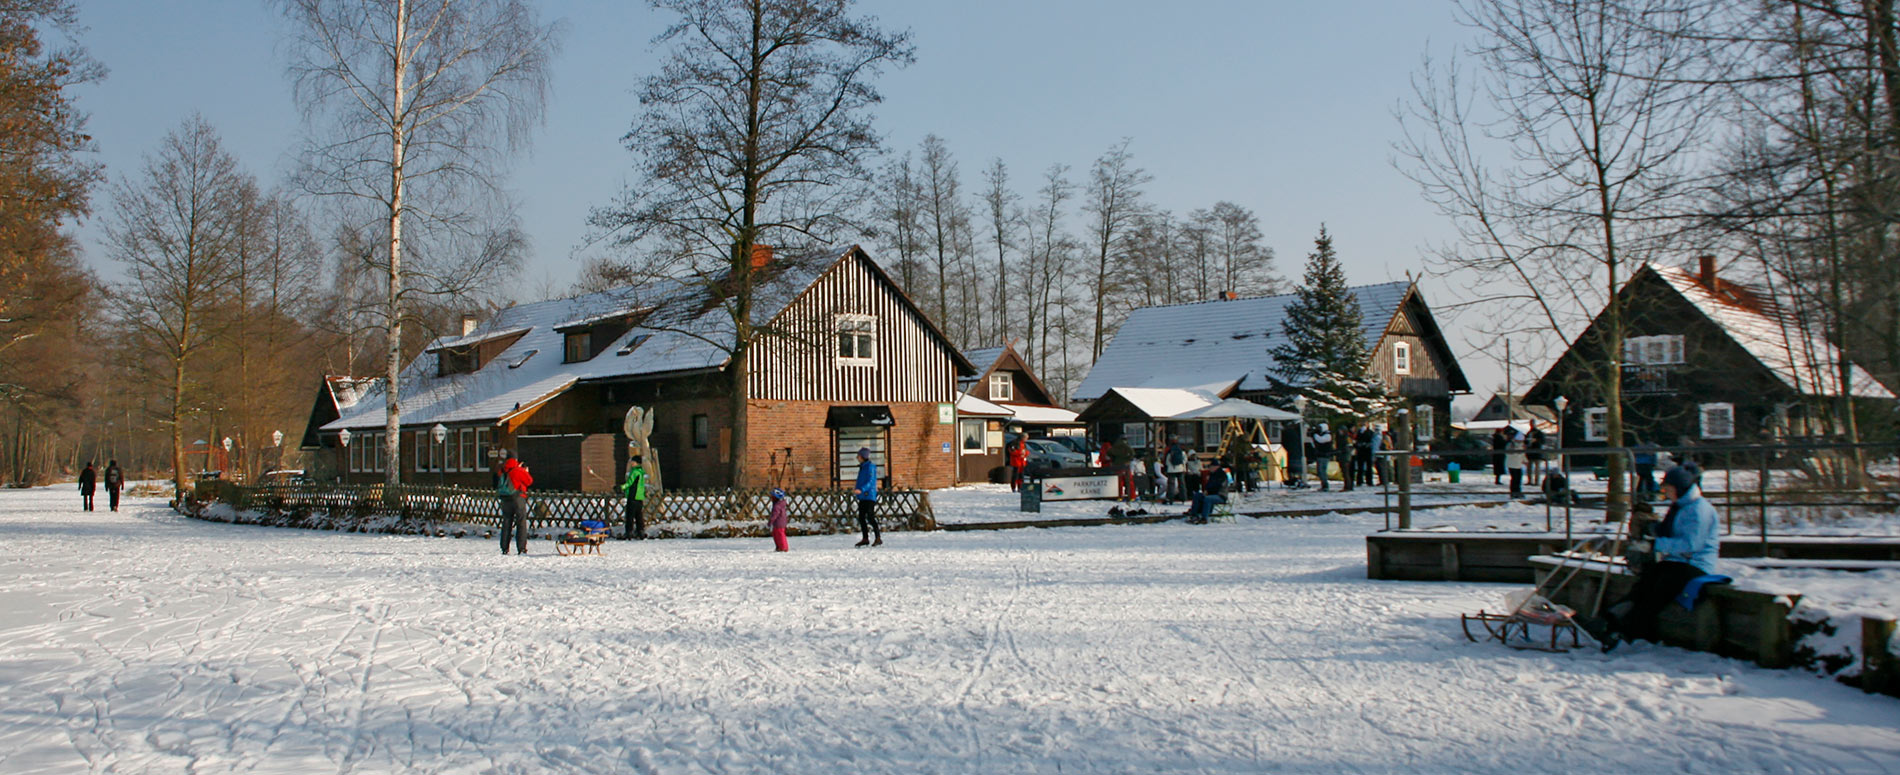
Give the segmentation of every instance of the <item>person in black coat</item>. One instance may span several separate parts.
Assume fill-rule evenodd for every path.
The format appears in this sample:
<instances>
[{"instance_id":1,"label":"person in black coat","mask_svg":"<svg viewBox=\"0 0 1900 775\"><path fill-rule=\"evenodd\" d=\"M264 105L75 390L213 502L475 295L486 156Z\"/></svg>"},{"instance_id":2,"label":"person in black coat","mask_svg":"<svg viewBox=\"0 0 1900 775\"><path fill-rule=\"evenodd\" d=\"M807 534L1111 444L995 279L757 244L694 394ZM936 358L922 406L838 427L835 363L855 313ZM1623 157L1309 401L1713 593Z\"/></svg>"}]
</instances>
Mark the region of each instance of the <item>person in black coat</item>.
<instances>
[{"instance_id":1,"label":"person in black coat","mask_svg":"<svg viewBox=\"0 0 1900 775\"><path fill-rule=\"evenodd\" d=\"M124 487L124 475L116 459L110 461L103 474L103 484L108 493L110 510L116 512L118 509L121 491Z\"/></svg>"},{"instance_id":2,"label":"person in black coat","mask_svg":"<svg viewBox=\"0 0 1900 775\"><path fill-rule=\"evenodd\" d=\"M92 461L88 461L87 465L78 478L78 488L82 496L83 506L83 511L94 511L94 496L96 489L97 475Z\"/></svg>"},{"instance_id":3,"label":"person in black coat","mask_svg":"<svg viewBox=\"0 0 1900 775\"><path fill-rule=\"evenodd\" d=\"M1501 484L1506 468L1506 463L1504 451L1511 438L1505 434L1505 428L1494 429L1490 442L1492 453L1491 463L1494 474L1494 484Z\"/></svg>"}]
</instances>

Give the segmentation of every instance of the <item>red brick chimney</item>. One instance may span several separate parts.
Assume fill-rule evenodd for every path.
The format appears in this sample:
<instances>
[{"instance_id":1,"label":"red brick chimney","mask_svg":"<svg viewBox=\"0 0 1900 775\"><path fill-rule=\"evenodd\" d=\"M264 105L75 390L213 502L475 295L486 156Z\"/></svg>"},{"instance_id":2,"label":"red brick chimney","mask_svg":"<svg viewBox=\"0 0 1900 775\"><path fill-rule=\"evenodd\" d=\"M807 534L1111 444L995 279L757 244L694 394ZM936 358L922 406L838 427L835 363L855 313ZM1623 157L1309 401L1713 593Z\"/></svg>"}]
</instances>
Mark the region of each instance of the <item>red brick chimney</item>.
<instances>
[{"instance_id":1,"label":"red brick chimney","mask_svg":"<svg viewBox=\"0 0 1900 775\"><path fill-rule=\"evenodd\" d=\"M1698 281L1708 290L1713 291L1717 290L1716 277L1715 255L1700 255L1698 259L1699 268Z\"/></svg>"},{"instance_id":2,"label":"red brick chimney","mask_svg":"<svg viewBox=\"0 0 1900 775\"><path fill-rule=\"evenodd\" d=\"M759 269L771 263L774 257L774 249L771 245L757 244L752 246L751 263L751 269Z\"/></svg>"}]
</instances>

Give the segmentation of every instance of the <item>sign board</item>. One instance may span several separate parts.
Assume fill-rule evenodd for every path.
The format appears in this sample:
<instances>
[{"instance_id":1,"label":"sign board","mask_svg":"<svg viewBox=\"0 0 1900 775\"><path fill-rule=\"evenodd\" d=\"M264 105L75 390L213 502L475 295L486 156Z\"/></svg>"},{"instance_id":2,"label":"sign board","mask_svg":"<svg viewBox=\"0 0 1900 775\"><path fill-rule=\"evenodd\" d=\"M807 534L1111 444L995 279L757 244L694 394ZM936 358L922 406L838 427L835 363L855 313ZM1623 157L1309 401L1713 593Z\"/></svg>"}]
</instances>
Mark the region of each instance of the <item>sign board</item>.
<instances>
[{"instance_id":1,"label":"sign board","mask_svg":"<svg viewBox=\"0 0 1900 775\"><path fill-rule=\"evenodd\" d=\"M941 448L943 453L951 453L951 442L943 442Z\"/></svg>"},{"instance_id":2,"label":"sign board","mask_svg":"<svg viewBox=\"0 0 1900 775\"><path fill-rule=\"evenodd\" d=\"M1041 500L1046 501L1096 499L1113 499L1117 497L1117 476L1085 476L1083 477L1052 477L1041 480Z\"/></svg>"},{"instance_id":3,"label":"sign board","mask_svg":"<svg viewBox=\"0 0 1900 775\"><path fill-rule=\"evenodd\" d=\"M954 405L949 403L939 403L937 406L938 422L944 425L954 424L955 420L955 414Z\"/></svg>"}]
</instances>

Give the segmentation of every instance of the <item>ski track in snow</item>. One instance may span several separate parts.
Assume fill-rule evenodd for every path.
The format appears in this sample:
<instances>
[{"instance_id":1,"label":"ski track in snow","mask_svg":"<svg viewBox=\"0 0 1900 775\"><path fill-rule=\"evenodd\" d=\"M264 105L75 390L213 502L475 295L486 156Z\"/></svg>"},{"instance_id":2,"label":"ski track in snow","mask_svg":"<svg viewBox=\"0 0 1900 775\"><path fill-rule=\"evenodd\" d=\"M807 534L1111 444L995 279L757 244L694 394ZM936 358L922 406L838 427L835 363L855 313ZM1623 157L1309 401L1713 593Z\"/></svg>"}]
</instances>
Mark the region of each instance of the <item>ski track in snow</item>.
<instances>
[{"instance_id":1,"label":"ski track in snow","mask_svg":"<svg viewBox=\"0 0 1900 775\"><path fill-rule=\"evenodd\" d=\"M763 539L610 542L603 557L559 558L540 540L526 557L501 557L492 541L359 535L214 524L181 518L154 501L130 498L122 513L76 511L77 498L63 488L0 493L0 696L0 773L315 773L1329 773L1561 771L1859 773L1900 772L1900 703L1802 674L1638 643L1611 655L1519 652L1464 641L1455 614L1493 606L1509 586L1366 581L1363 536L1383 523L1378 516L965 533L895 534L879 550L852 549L850 536L795 538L791 554L774 554Z\"/></svg>"}]
</instances>

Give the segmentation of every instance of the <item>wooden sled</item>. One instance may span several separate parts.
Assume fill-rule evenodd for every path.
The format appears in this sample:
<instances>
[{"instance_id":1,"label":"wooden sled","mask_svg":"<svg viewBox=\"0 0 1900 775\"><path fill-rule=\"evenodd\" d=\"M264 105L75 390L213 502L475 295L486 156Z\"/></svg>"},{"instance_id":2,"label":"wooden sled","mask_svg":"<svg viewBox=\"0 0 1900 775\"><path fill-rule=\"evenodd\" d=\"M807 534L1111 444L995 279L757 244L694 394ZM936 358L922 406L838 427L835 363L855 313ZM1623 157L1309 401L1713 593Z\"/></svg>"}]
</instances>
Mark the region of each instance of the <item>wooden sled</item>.
<instances>
[{"instance_id":1,"label":"wooden sled","mask_svg":"<svg viewBox=\"0 0 1900 775\"><path fill-rule=\"evenodd\" d=\"M1545 602L1540 604L1528 605L1510 613L1494 613L1481 610L1475 614L1461 614L1461 624L1468 639L1474 642L1480 641L1470 626L1473 621L1479 623L1487 635L1485 640L1492 640L1513 648L1562 653L1581 645L1573 612L1566 607ZM1532 636L1532 627L1547 628L1548 638ZM1562 634L1569 632L1570 645L1561 645Z\"/></svg>"},{"instance_id":2,"label":"wooden sled","mask_svg":"<svg viewBox=\"0 0 1900 775\"><path fill-rule=\"evenodd\" d=\"M557 554L567 556L589 553L600 555L600 546L610 537L609 529L606 524L597 520L587 520L580 523L579 529L569 531L556 539L555 546Z\"/></svg>"}]
</instances>

